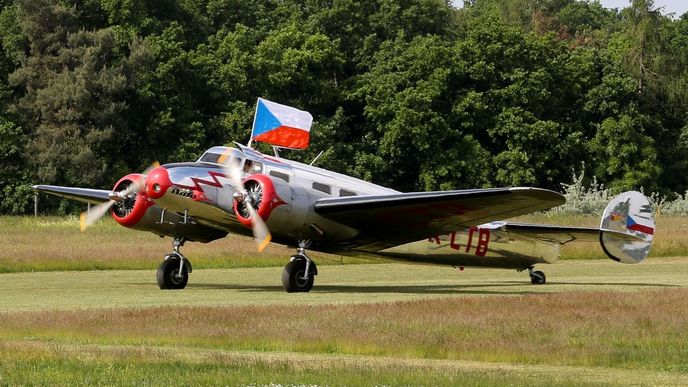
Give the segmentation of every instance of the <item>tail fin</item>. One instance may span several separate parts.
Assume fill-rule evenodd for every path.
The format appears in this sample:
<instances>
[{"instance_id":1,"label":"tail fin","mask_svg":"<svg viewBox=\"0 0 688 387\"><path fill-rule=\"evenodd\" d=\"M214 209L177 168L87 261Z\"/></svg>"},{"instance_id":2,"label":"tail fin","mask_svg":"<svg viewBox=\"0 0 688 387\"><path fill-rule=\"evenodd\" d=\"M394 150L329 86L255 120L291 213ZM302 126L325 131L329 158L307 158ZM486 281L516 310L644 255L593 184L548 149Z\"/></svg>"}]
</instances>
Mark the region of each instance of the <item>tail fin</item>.
<instances>
[{"instance_id":1,"label":"tail fin","mask_svg":"<svg viewBox=\"0 0 688 387\"><path fill-rule=\"evenodd\" d=\"M652 209L647 198L641 192L629 191L621 194L612 199L605 209L602 218L600 228L600 242L606 254L613 260L624 263L639 263L646 258L651 248L655 229L655 224Z\"/></svg>"}]
</instances>

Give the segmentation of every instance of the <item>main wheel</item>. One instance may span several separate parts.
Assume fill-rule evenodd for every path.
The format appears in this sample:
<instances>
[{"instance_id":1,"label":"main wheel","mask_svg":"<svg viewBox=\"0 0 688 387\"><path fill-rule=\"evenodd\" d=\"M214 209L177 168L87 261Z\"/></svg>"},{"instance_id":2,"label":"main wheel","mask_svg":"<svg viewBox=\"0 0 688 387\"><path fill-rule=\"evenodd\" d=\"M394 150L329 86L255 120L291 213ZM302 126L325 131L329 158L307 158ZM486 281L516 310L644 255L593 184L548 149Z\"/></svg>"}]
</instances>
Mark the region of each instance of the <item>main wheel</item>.
<instances>
[{"instance_id":1,"label":"main wheel","mask_svg":"<svg viewBox=\"0 0 688 387\"><path fill-rule=\"evenodd\" d=\"M179 274L180 258L176 257L170 257L163 261L158 268L157 273L157 282L160 289L183 289L187 285L188 279L188 272L187 265L184 264L180 273Z\"/></svg>"},{"instance_id":2,"label":"main wheel","mask_svg":"<svg viewBox=\"0 0 688 387\"><path fill-rule=\"evenodd\" d=\"M315 269L315 265L311 262L310 273L307 280L303 278L306 270L306 261L303 259L294 259L285 266L282 275L283 288L288 292L309 292L313 286L314 282Z\"/></svg>"},{"instance_id":3,"label":"main wheel","mask_svg":"<svg viewBox=\"0 0 688 387\"><path fill-rule=\"evenodd\" d=\"M543 271L533 271L531 275L531 283L534 284L545 284L546 282L546 277Z\"/></svg>"}]
</instances>

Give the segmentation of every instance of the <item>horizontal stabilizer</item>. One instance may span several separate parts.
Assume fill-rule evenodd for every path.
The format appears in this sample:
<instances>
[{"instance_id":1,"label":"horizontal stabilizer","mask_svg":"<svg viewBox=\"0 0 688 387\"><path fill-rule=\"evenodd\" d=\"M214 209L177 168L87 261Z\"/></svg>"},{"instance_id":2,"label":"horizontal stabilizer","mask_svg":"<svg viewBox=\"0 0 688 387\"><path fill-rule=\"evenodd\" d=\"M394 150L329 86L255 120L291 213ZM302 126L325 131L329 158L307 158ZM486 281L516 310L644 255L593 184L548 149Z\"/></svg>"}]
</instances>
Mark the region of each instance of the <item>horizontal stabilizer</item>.
<instances>
[{"instance_id":1,"label":"horizontal stabilizer","mask_svg":"<svg viewBox=\"0 0 688 387\"><path fill-rule=\"evenodd\" d=\"M638 263L645 259L649 252L652 243L655 227L652 210L646 197L642 193L634 192L625 192L612 199L604 211L600 227L579 227L503 222L494 222L489 225L506 231L511 235L534 239L559 244L566 244L572 242L595 242L599 241L605 253L613 260L624 263Z\"/></svg>"}]
</instances>

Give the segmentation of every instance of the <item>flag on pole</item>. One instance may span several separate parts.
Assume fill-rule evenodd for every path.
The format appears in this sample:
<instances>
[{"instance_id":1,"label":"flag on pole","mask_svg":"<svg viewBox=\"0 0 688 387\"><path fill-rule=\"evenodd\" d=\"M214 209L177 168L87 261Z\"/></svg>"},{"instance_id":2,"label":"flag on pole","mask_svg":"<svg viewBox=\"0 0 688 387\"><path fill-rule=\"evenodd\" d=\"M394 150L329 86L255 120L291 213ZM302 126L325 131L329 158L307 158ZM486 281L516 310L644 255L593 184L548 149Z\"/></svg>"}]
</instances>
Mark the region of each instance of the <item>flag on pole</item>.
<instances>
[{"instance_id":1,"label":"flag on pole","mask_svg":"<svg viewBox=\"0 0 688 387\"><path fill-rule=\"evenodd\" d=\"M289 106L283 105L260 98L258 98L251 139L281 147L295 149L303 149L307 147L309 142L309 133L313 118L310 113Z\"/></svg>"}]
</instances>

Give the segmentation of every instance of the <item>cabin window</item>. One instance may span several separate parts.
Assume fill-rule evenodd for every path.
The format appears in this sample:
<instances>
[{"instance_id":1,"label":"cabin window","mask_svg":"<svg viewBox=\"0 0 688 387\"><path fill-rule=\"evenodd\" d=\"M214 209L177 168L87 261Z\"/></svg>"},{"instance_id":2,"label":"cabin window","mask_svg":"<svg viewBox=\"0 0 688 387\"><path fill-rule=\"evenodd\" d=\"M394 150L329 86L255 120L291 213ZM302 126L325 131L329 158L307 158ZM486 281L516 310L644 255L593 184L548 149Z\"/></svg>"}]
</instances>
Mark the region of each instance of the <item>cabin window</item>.
<instances>
[{"instance_id":1,"label":"cabin window","mask_svg":"<svg viewBox=\"0 0 688 387\"><path fill-rule=\"evenodd\" d=\"M318 191L323 192L329 195L330 193L331 195L331 187L328 185L321 183L317 182L313 182L313 186L312 184L313 189L317 190Z\"/></svg>"},{"instance_id":2,"label":"cabin window","mask_svg":"<svg viewBox=\"0 0 688 387\"><path fill-rule=\"evenodd\" d=\"M270 171L269 173L270 175L283 180L287 182L289 182L289 175L278 171Z\"/></svg>"},{"instance_id":3,"label":"cabin window","mask_svg":"<svg viewBox=\"0 0 688 387\"><path fill-rule=\"evenodd\" d=\"M340 197L357 196L357 193L343 189L340 189Z\"/></svg>"}]
</instances>

